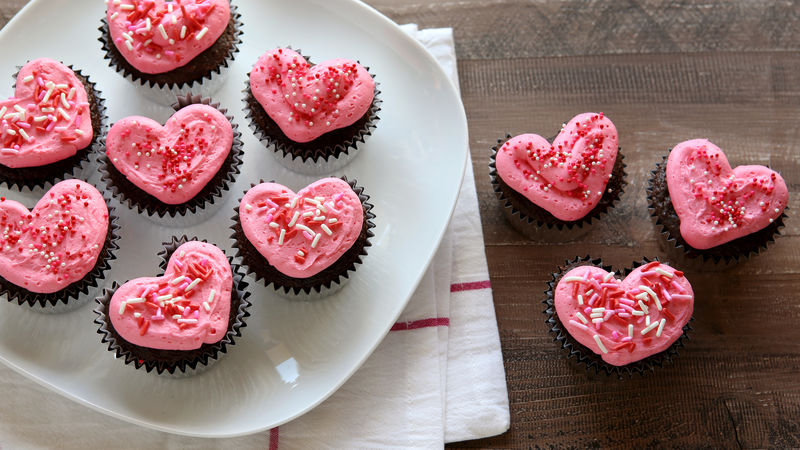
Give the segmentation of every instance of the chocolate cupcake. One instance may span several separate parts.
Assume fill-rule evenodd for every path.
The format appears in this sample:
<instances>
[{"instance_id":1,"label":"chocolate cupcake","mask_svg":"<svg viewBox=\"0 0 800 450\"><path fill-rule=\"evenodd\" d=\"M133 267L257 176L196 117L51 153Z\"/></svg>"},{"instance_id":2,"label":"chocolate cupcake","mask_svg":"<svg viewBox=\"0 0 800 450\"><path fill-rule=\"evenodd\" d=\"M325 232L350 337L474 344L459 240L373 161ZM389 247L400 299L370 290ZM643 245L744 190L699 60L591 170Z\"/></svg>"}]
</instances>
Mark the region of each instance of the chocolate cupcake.
<instances>
[{"instance_id":1,"label":"chocolate cupcake","mask_svg":"<svg viewBox=\"0 0 800 450\"><path fill-rule=\"evenodd\" d=\"M546 322L556 342L588 370L621 376L652 371L677 356L679 348L684 346L693 312L694 294L690 283L681 272L664 263L647 259L633 265L633 269L626 269L624 280L617 279L609 266L604 266L601 260L587 257L567 261L553 276L546 292Z\"/></svg>"},{"instance_id":2,"label":"chocolate cupcake","mask_svg":"<svg viewBox=\"0 0 800 450\"><path fill-rule=\"evenodd\" d=\"M166 272L159 277L133 279L120 286L116 283L98 299L97 317L94 322L99 325L98 333L102 335L102 340L116 356L137 369L144 368L148 373L154 370L159 374L178 376L192 375L204 370L221 358L235 342L245 324L245 318L249 316L246 283L238 269L222 250L211 244L182 236L164 244L166 250L158 254L162 259L160 267Z\"/></svg>"},{"instance_id":3,"label":"chocolate cupcake","mask_svg":"<svg viewBox=\"0 0 800 450\"><path fill-rule=\"evenodd\" d=\"M44 187L61 179L84 176L83 171L94 151L99 151L105 131L105 109L103 100L93 82L79 70L47 58L39 58L26 63L15 76L15 96L0 103L0 117L3 121L0 139L0 185L6 184L11 188L26 188Z\"/></svg>"},{"instance_id":4,"label":"chocolate cupcake","mask_svg":"<svg viewBox=\"0 0 800 450\"><path fill-rule=\"evenodd\" d=\"M709 262L718 263L723 266L758 253L774 240L783 226L788 202L788 189L781 175L763 166L754 165L731 168L725 155L717 146L705 139L696 139L677 144L652 173L647 192L651 215L665 238L667 249L684 259L694 259L701 264Z\"/></svg>"},{"instance_id":5,"label":"chocolate cupcake","mask_svg":"<svg viewBox=\"0 0 800 450\"><path fill-rule=\"evenodd\" d=\"M354 61L343 59L335 59L316 64L311 63L299 53L289 48L277 48L268 51L255 63L246 83L245 94L245 111L256 136L270 149L281 163L290 169L304 174L319 175L330 173L343 167L356 156L359 142L363 142L376 126L381 102L377 86L367 68Z\"/></svg>"},{"instance_id":6,"label":"chocolate cupcake","mask_svg":"<svg viewBox=\"0 0 800 450\"><path fill-rule=\"evenodd\" d=\"M554 139L547 140L536 134L526 134L499 140L497 146L492 149L490 175L493 188L502 205L503 212L512 226L530 239L564 239L573 235L570 230L588 225L610 209L619 198L625 185L625 168L615 125L601 113L583 113L573 118Z\"/></svg>"},{"instance_id":7,"label":"chocolate cupcake","mask_svg":"<svg viewBox=\"0 0 800 450\"><path fill-rule=\"evenodd\" d=\"M0 296L5 296L10 301L39 312L54 313L72 310L86 303L109 267L118 246L118 226L112 208L107 208L107 201L96 188L85 182L73 179L60 182L53 186L30 211L18 202L0 197L0 228L4 229L0 241Z\"/></svg>"},{"instance_id":8,"label":"chocolate cupcake","mask_svg":"<svg viewBox=\"0 0 800 450\"><path fill-rule=\"evenodd\" d=\"M241 43L241 18L236 7L227 0L204 0L200 2L175 2L160 0L141 2L123 1L108 2L106 16L102 21L100 41L110 66L142 89L143 93L156 102L171 104L176 96L192 92L210 97L224 82L224 71L232 61Z\"/></svg>"},{"instance_id":9,"label":"chocolate cupcake","mask_svg":"<svg viewBox=\"0 0 800 450\"><path fill-rule=\"evenodd\" d=\"M150 118L135 116L124 118L113 125L106 140L107 152L100 159L104 181L122 203L147 214L148 218L167 226L184 226L199 222L211 216L223 202L222 197L239 172L242 161L242 149L241 134L226 110L210 100L189 94L185 97L178 97L178 103L173 106L176 112L163 126Z\"/></svg>"},{"instance_id":10,"label":"chocolate cupcake","mask_svg":"<svg viewBox=\"0 0 800 450\"><path fill-rule=\"evenodd\" d=\"M245 193L233 218L235 248L248 272L291 298L316 298L328 295L341 288L366 254L374 226L369 198L356 183L343 178L322 178L295 193L281 184L265 183L255 185Z\"/></svg>"}]
</instances>

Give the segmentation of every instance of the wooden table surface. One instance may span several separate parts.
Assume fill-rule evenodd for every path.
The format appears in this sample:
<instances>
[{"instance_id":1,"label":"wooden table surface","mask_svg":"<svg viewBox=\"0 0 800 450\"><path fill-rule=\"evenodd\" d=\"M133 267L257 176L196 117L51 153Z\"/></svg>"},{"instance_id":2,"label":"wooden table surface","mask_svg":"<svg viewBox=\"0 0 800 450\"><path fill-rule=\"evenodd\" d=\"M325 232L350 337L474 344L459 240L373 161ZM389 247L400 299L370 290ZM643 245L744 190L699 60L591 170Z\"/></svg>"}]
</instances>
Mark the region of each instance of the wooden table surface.
<instances>
[{"instance_id":1,"label":"wooden table surface","mask_svg":"<svg viewBox=\"0 0 800 450\"><path fill-rule=\"evenodd\" d=\"M569 0L367 0L371 5L399 23L416 22L422 27L454 27L462 96L469 121L470 142L507 378L511 412L511 429L499 437L456 444L451 447L634 447L655 446L744 448L800 447L800 219L800 51L800 2L788 0L616 0L612 2ZM676 362L652 374L622 380L587 373L557 348L545 324L541 301L551 272L568 257L590 254L620 268L644 257L664 256L658 235L648 216L644 190L649 172L674 143L705 136L725 150L732 164L765 164L782 173L790 189L788 226L767 252L727 270L686 270L696 292L694 332ZM627 186L618 206L603 220L562 243L529 241L508 226L488 181L489 147L505 133L533 132L554 135L562 122L584 111L603 111L616 123L627 165ZM0 25L4 25L26 1L1 0Z\"/></svg>"}]
</instances>

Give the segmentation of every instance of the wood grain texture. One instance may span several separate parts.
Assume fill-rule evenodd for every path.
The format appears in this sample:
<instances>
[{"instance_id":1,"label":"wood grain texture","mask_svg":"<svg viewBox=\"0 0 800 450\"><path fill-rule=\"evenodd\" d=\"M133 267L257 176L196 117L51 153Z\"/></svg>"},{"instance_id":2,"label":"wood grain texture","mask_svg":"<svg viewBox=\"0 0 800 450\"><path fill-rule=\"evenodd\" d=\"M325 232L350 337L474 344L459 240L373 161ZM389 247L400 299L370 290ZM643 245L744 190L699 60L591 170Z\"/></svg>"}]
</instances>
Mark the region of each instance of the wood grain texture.
<instances>
[{"instance_id":1,"label":"wood grain texture","mask_svg":"<svg viewBox=\"0 0 800 450\"><path fill-rule=\"evenodd\" d=\"M422 27L454 27L462 94L469 121L471 149L508 383L512 422L510 431L498 437L449 445L453 448L596 447L777 448L800 447L800 231L800 11L800 2L783 0L633 0L597 1L571 0L370 0L366 2L400 23L415 22ZM697 297L691 340L675 363L653 374L622 380L587 373L559 351L544 323L542 297L551 273L569 257L591 254L620 269L645 256L666 256L664 243L648 216L644 191L650 171L673 144L694 137L707 137L724 149L733 164L766 164L782 173L790 188L790 216L781 237L763 254L726 270L695 264L685 272L695 288ZM488 182L489 148L505 133L535 132L552 135L562 122L583 111L603 111L616 122L626 162L629 183L617 207L599 223L573 233L566 242L530 241L509 227ZM25 3L21 0L4 0L0 2L0 26Z\"/></svg>"}]
</instances>

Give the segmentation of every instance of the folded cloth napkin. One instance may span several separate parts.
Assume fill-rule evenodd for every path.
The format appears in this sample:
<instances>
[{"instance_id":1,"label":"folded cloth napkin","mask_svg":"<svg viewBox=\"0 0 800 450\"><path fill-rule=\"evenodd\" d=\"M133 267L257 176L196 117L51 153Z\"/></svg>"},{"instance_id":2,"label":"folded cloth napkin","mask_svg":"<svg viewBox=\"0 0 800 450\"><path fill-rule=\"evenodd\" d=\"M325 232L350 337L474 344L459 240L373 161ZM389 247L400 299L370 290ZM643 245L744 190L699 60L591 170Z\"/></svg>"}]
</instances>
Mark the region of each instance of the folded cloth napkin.
<instances>
[{"instance_id":1,"label":"folded cloth napkin","mask_svg":"<svg viewBox=\"0 0 800 450\"><path fill-rule=\"evenodd\" d=\"M441 447L445 443L487 437L507 431L510 420L505 376L484 248L472 167L470 160L452 221L431 266L398 322L362 368L331 397L306 415L262 434L215 441L182 437L145 429L104 416L50 392L5 367L0 368L0 448L33 447L114 447L124 442L143 448L165 447L174 448L343 448L384 447L421 448ZM458 87L452 28L419 30L415 25L405 25L403 30L417 39L433 54Z\"/></svg>"}]
</instances>

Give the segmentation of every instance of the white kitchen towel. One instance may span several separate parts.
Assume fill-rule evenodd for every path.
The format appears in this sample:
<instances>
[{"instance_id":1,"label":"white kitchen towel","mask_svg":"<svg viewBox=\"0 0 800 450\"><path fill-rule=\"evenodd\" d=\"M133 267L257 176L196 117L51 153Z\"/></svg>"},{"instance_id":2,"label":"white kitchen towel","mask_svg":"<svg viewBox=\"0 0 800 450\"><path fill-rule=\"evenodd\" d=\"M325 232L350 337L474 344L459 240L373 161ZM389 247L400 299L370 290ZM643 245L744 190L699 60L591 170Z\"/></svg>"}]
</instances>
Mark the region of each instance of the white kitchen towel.
<instances>
[{"instance_id":1,"label":"white kitchen towel","mask_svg":"<svg viewBox=\"0 0 800 450\"><path fill-rule=\"evenodd\" d=\"M130 446L144 448L358 448L371 447L438 448L445 443L491 436L507 431L510 421L505 376L484 248L472 167L470 158L453 219L431 266L398 322L361 369L332 396L308 414L268 432L234 439L208 440L180 437L137 427L97 413L47 390L4 367L0 370L0 448L57 447L61 448ZM418 39L436 58L458 86L452 29L419 30L413 25L406 25L403 30Z\"/></svg>"}]
</instances>

